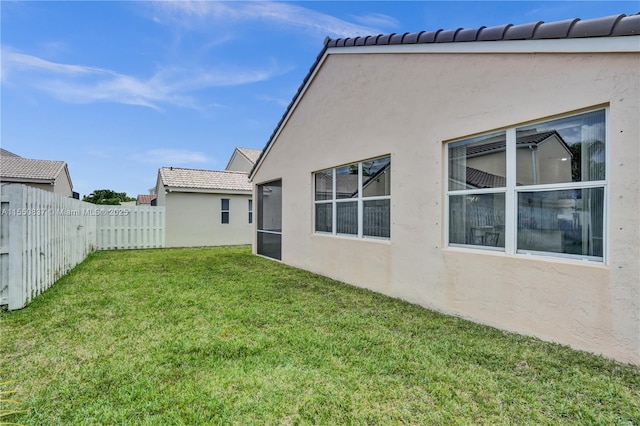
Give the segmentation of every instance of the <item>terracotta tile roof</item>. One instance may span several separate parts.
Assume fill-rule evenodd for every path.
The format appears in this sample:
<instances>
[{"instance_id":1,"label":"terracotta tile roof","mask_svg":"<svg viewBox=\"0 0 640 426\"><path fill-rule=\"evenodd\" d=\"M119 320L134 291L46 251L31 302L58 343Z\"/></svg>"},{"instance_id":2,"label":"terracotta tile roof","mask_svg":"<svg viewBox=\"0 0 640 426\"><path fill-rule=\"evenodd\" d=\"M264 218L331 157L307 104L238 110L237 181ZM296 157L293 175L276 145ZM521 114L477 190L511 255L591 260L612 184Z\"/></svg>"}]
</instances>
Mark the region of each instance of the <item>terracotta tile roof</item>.
<instances>
[{"instance_id":1,"label":"terracotta tile roof","mask_svg":"<svg viewBox=\"0 0 640 426\"><path fill-rule=\"evenodd\" d=\"M502 176L495 175L481 170L469 167L466 167L466 183L475 188L497 188L506 186L506 179Z\"/></svg>"},{"instance_id":2,"label":"terracotta tile roof","mask_svg":"<svg viewBox=\"0 0 640 426\"><path fill-rule=\"evenodd\" d=\"M552 131L534 132L527 133L518 131L516 145L520 147L524 147L532 145L537 145L543 142L553 136L566 148L568 152L571 152L566 143L559 133L553 129ZM478 145L470 145L466 147L466 156L468 157L480 155L484 155L490 152L495 151L505 150L506 146L505 134L502 134L495 137L483 140L485 143Z\"/></svg>"},{"instance_id":3,"label":"terracotta tile roof","mask_svg":"<svg viewBox=\"0 0 640 426\"><path fill-rule=\"evenodd\" d=\"M359 46L413 44L471 42L507 41L514 40L559 39L630 36L640 36L640 12L629 16L621 14L585 20L579 18L547 23L540 21L518 25L508 24L490 27L483 26L476 29L466 29L426 31L415 33L376 35L361 37L332 39L328 37L324 40L324 45L271 135L249 174L253 175L297 101L304 91L307 84L329 48Z\"/></svg>"},{"instance_id":4,"label":"terracotta tile roof","mask_svg":"<svg viewBox=\"0 0 640 426\"><path fill-rule=\"evenodd\" d=\"M41 180L53 181L64 171L67 164L63 161L35 160L22 158L15 156L8 156L2 155L0 158L0 179L18 179Z\"/></svg>"},{"instance_id":5,"label":"terracotta tile roof","mask_svg":"<svg viewBox=\"0 0 640 426\"><path fill-rule=\"evenodd\" d=\"M248 172L202 170L171 167L164 167L160 169L160 175L165 186L175 188L207 189L216 190L252 191L252 186L248 179Z\"/></svg>"},{"instance_id":6,"label":"terracotta tile roof","mask_svg":"<svg viewBox=\"0 0 640 426\"><path fill-rule=\"evenodd\" d=\"M148 194L141 194L137 195L136 205L151 205L151 203L156 197L156 195Z\"/></svg>"},{"instance_id":7,"label":"terracotta tile roof","mask_svg":"<svg viewBox=\"0 0 640 426\"><path fill-rule=\"evenodd\" d=\"M261 150L260 150L245 148L238 147L237 150L243 155L253 164L256 162L262 152Z\"/></svg>"}]
</instances>

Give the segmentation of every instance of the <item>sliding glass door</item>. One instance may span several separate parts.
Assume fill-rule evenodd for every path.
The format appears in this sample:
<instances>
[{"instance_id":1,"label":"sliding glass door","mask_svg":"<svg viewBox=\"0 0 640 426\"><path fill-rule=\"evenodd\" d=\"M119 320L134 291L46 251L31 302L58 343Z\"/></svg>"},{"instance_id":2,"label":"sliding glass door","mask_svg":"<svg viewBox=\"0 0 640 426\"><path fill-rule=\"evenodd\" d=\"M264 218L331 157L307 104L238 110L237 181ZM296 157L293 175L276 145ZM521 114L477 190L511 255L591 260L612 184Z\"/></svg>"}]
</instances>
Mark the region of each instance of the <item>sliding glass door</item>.
<instances>
[{"instance_id":1,"label":"sliding glass door","mask_svg":"<svg viewBox=\"0 0 640 426\"><path fill-rule=\"evenodd\" d=\"M258 206L257 241L257 253L269 257L280 260L281 256L282 232L282 183L280 179L269 183L258 185Z\"/></svg>"}]
</instances>

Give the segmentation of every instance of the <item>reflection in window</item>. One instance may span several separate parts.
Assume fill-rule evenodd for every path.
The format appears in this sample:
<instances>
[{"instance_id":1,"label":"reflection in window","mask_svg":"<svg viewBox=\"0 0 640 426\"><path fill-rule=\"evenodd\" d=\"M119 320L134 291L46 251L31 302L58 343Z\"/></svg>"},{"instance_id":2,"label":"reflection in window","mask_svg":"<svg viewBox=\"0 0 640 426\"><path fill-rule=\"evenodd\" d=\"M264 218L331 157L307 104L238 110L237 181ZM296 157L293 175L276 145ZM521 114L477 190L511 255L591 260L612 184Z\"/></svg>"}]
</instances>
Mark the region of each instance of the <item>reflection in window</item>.
<instances>
[{"instance_id":1,"label":"reflection in window","mask_svg":"<svg viewBox=\"0 0 640 426\"><path fill-rule=\"evenodd\" d=\"M500 188L506 186L506 136L504 132L499 132L450 144L448 149L449 157L449 190L479 189L488 188Z\"/></svg>"},{"instance_id":2,"label":"reflection in window","mask_svg":"<svg viewBox=\"0 0 640 426\"><path fill-rule=\"evenodd\" d=\"M448 169L448 239L450 244L463 245L504 247L511 254L518 252L557 253L565 256L602 260L604 256L604 227L606 180L605 158L606 110L596 110L451 143L447 145Z\"/></svg>"},{"instance_id":3,"label":"reflection in window","mask_svg":"<svg viewBox=\"0 0 640 426\"><path fill-rule=\"evenodd\" d=\"M363 237L369 237L390 238L390 232L391 157L382 157L314 173L315 225L315 231L335 234Z\"/></svg>"},{"instance_id":4,"label":"reflection in window","mask_svg":"<svg viewBox=\"0 0 640 426\"><path fill-rule=\"evenodd\" d=\"M358 235L358 207L357 202L353 201L349 202L340 202L336 204L337 210L337 218L336 225L338 234L345 234Z\"/></svg>"},{"instance_id":5,"label":"reflection in window","mask_svg":"<svg viewBox=\"0 0 640 426\"><path fill-rule=\"evenodd\" d=\"M335 169L336 179L336 198L340 199L349 198L358 198L358 164L355 164Z\"/></svg>"},{"instance_id":6,"label":"reflection in window","mask_svg":"<svg viewBox=\"0 0 640 426\"><path fill-rule=\"evenodd\" d=\"M369 197L390 195L391 170L389 157L367 161L362 163L363 187L363 197Z\"/></svg>"},{"instance_id":7,"label":"reflection in window","mask_svg":"<svg viewBox=\"0 0 640 426\"><path fill-rule=\"evenodd\" d=\"M316 223L315 230L319 232L332 232L333 203L324 203L322 204L315 204L315 225Z\"/></svg>"},{"instance_id":8,"label":"reflection in window","mask_svg":"<svg viewBox=\"0 0 640 426\"><path fill-rule=\"evenodd\" d=\"M390 199L382 199L384 200L363 201L363 235L366 236L386 238L390 237Z\"/></svg>"},{"instance_id":9,"label":"reflection in window","mask_svg":"<svg viewBox=\"0 0 640 426\"><path fill-rule=\"evenodd\" d=\"M504 247L505 193L486 193L484 194L475 194L451 196L449 203L449 243L499 247Z\"/></svg>"},{"instance_id":10,"label":"reflection in window","mask_svg":"<svg viewBox=\"0 0 640 426\"><path fill-rule=\"evenodd\" d=\"M561 253L599 257L603 257L603 226L602 222L604 206L604 188L589 188L554 191L526 192L518 193L518 223L517 228L518 242L517 246L519 250Z\"/></svg>"},{"instance_id":11,"label":"reflection in window","mask_svg":"<svg viewBox=\"0 0 640 426\"><path fill-rule=\"evenodd\" d=\"M597 181L605 179L605 138L604 111L600 110L584 114L555 120L517 129L517 182L521 185L527 185Z\"/></svg>"},{"instance_id":12,"label":"reflection in window","mask_svg":"<svg viewBox=\"0 0 640 426\"><path fill-rule=\"evenodd\" d=\"M331 170L315 173L315 200L330 200L333 195L333 174Z\"/></svg>"}]
</instances>

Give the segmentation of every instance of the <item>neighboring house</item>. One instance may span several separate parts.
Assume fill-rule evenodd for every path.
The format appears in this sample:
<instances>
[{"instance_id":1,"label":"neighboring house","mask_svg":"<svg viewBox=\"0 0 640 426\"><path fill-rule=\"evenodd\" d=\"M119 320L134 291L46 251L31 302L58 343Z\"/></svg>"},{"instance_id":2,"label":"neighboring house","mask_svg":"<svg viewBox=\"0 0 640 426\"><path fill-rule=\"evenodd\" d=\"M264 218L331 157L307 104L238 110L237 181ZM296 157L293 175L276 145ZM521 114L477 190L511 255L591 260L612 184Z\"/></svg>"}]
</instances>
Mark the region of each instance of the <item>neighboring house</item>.
<instances>
[{"instance_id":1,"label":"neighboring house","mask_svg":"<svg viewBox=\"0 0 640 426\"><path fill-rule=\"evenodd\" d=\"M165 239L167 247L209 246L250 244L253 238L253 214L252 187L249 181L247 172L201 170L171 167L162 167L158 173L155 204L159 206L165 206L166 216L166 230Z\"/></svg>"},{"instance_id":2,"label":"neighboring house","mask_svg":"<svg viewBox=\"0 0 640 426\"><path fill-rule=\"evenodd\" d=\"M136 201L136 205L140 206L141 205L146 205L151 206L153 201L154 199L155 201L156 195L154 194L138 194L137 197Z\"/></svg>"},{"instance_id":3,"label":"neighboring house","mask_svg":"<svg viewBox=\"0 0 640 426\"><path fill-rule=\"evenodd\" d=\"M20 157L20 156L4 149L0 148L0 156L15 157Z\"/></svg>"},{"instance_id":4,"label":"neighboring house","mask_svg":"<svg viewBox=\"0 0 640 426\"><path fill-rule=\"evenodd\" d=\"M260 155L262 151L253 149L236 147L234 151L225 169L225 170L230 171L236 171L249 172L252 168Z\"/></svg>"},{"instance_id":5,"label":"neighboring house","mask_svg":"<svg viewBox=\"0 0 640 426\"><path fill-rule=\"evenodd\" d=\"M78 194L73 192L73 187L68 168L67 163L63 161L37 160L24 158L3 149L0 152L0 182L5 183L18 183L34 187L65 196L70 197L78 198Z\"/></svg>"},{"instance_id":6,"label":"neighboring house","mask_svg":"<svg viewBox=\"0 0 640 426\"><path fill-rule=\"evenodd\" d=\"M326 40L324 46L250 173L257 207L254 252L320 274L484 324L561 343L640 365L640 121L640 18L639 14L590 19Z\"/></svg>"}]
</instances>

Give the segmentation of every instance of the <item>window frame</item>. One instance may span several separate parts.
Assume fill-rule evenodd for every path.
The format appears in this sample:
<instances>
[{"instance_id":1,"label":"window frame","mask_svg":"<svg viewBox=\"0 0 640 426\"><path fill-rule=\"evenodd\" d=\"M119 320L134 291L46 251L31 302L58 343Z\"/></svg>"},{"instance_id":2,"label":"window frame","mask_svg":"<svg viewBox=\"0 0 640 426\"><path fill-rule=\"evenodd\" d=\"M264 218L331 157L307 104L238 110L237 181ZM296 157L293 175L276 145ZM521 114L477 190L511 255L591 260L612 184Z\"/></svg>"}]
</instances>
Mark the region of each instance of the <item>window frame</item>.
<instances>
[{"instance_id":1,"label":"window frame","mask_svg":"<svg viewBox=\"0 0 640 426\"><path fill-rule=\"evenodd\" d=\"M230 199L226 198L221 198L221 224L230 224ZM227 202L226 209L225 208L225 201Z\"/></svg>"},{"instance_id":2,"label":"window frame","mask_svg":"<svg viewBox=\"0 0 640 426\"><path fill-rule=\"evenodd\" d=\"M253 201L252 199L248 199L248 224L253 224Z\"/></svg>"},{"instance_id":3,"label":"window frame","mask_svg":"<svg viewBox=\"0 0 640 426\"><path fill-rule=\"evenodd\" d=\"M388 158L391 165L392 157L390 153L356 162L348 163L338 166L313 172L311 176L313 184L312 186L313 214L312 226L314 234L360 239L390 241L391 237L391 187L388 195L364 196L363 179L363 164L372 161ZM389 204L389 222L388 237L382 236L365 235L364 230L364 203L370 201L378 201L381 200L388 200ZM346 167L355 166L356 164L358 169L357 188L357 196L348 198L339 198L337 195L337 170ZM357 209L357 232L353 233L338 232L338 215L337 210L339 204L347 204L349 203L356 203ZM320 173L325 173L331 171L332 191L330 198L317 200L316 176ZM317 213L316 205L331 205L332 216L331 223L331 231L321 231L317 230Z\"/></svg>"},{"instance_id":4,"label":"window frame","mask_svg":"<svg viewBox=\"0 0 640 426\"><path fill-rule=\"evenodd\" d=\"M610 113L609 106L600 106L544 118L500 129L496 129L476 135L454 139L444 143L445 168L444 215L444 235L445 247L459 248L477 251L502 253L509 256L553 258L565 260L585 261L604 264L608 264L608 227L609 189L610 157L609 152ZM516 185L517 163L516 143L517 139L517 130L538 124L574 117L598 111L604 112L604 133L605 171L603 180L538 184ZM578 189L584 190L594 188L603 188L602 233L602 256L596 256L525 249L518 249L518 199L520 193L545 192ZM506 183L505 187L457 190L449 190L449 147L453 144L500 132L505 132L506 144ZM452 196L458 196L488 194L504 193L505 200L504 213L504 248L480 245L454 243L450 243L450 200Z\"/></svg>"}]
</instances>

